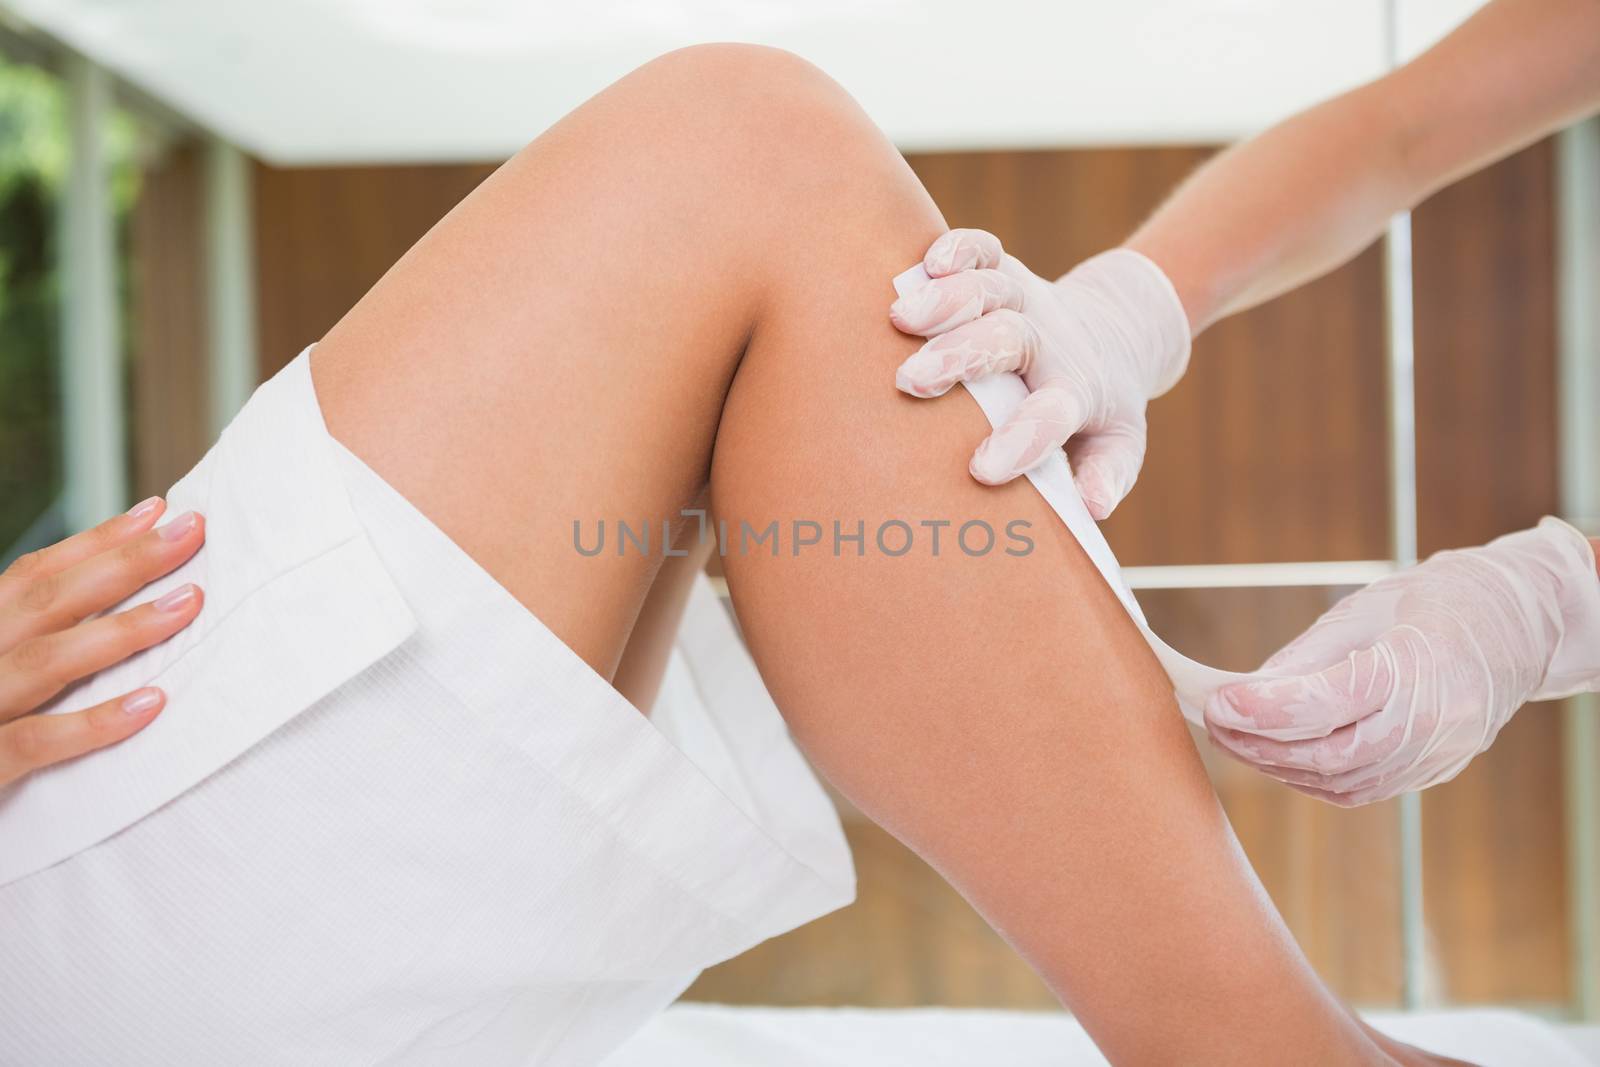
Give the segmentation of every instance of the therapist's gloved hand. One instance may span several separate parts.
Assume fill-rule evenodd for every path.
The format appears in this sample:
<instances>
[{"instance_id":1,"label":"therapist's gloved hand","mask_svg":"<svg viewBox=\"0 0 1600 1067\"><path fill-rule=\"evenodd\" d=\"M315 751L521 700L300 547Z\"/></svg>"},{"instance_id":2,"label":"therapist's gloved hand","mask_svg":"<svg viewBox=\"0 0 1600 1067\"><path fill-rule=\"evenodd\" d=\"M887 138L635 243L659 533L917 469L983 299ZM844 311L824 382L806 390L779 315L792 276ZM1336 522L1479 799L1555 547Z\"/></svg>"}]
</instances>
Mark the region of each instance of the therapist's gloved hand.
<instances>
[{"instance_id":1,"label":"therapist's gloved hand","mask_svg":"<svg viewBox=\"0 0 1600 1067\"><path fill-rule=\"evenodd\" d=\"M1128 249L1114 249L1091 258L1057 281L1046 281L1004 252L998 239L985 231L959 228L942 235L929 247L922 264L932 281L893 303L890 318L898 330L930 339L897 370L896 384L903 392L920 397L939 396L958 383L1006 371L1016 371L1031 391L1009 420L979 446L969 466L974 478L989 485L1014 480L1066 443L1075 482L1092 516L1105 519L1133 487L1145 455L1146 402L1173 386L1186 369L1190 344L1188 318L1170 281L1151 260Z\"/></svg>"},{"instance_id":2,"label":"therapist's gloved hand","mask_svg":"<svg viewBox=\"0 0 1600 1067\"><path fill-rule=\"evenodd\" d=\"M1546 517L1537 527L1504 536L1483 547L1441 553L1342 599L1306 632L1263 665L1263 670L1290 675L1224 687L1203 708L1209 733L1228 752L1302 791L1345 807L1365 804L1449 780L1489 745L1512 715L1526 702L1600 690L1600 581L1591 542L1564 521Z\"/></svg>"},{"instance_id":3,"label":"therapist's gloved hand","mask_svg":"<svg viewBox=\"0 0 1600 1067\"><path fill-rule=\"evenodd\" d=\"M190 512L154 529L166 505L153 497L124 514L18 560L0 574L0 787L39 769L125 739L152 721L166 701L160 688L144 687L79 712L47 715L30 715L68 685L164 640L188 625L198 615L203 597L197 585L182 585L154 601L108 616L90 618L189 560L205 541L202 517Z\"/></svg>"}]
</instances>

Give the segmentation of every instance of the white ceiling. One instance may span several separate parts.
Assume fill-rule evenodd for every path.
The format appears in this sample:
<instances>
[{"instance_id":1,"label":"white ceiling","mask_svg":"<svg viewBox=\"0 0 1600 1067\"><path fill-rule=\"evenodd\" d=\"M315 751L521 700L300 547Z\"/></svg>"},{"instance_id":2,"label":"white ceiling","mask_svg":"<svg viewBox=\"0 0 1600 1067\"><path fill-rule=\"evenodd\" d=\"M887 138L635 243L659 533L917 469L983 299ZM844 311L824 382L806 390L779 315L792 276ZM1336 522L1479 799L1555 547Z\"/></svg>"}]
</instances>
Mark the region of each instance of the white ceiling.
<instances>
[{"instance_id":1,"label":"white ceiling","mask_svg":"<svg viewBox=\"0 0 1600 1067\"><path fill-rule=\"evenodd\" d=\"M663 50L705 40L745 40L780 45L808 57L844 84L904 149L1212 141L1231 138L1382 71L1385 0L595 0L561 3L544 0L0 0L0 6L96 59L171 107L271 161L285 163L468 160L504 157L611 80ZM1401 50L1412 54L1478 6L1473 0L1399 0Z\"/></svg>"}]
</instances>

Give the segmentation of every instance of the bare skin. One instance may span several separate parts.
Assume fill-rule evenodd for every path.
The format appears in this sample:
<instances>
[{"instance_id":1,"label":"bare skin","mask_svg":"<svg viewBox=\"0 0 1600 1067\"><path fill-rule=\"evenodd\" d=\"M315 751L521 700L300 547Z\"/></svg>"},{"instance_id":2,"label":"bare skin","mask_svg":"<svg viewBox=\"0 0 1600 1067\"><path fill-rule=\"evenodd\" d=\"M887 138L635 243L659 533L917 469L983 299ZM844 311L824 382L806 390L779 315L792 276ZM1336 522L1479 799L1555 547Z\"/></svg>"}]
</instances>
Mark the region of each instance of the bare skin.
<instances>
[{"instance_id":1,"label":"bare skin","mask_svg":"<svg viewBox=\"0 0 1600 1067\"><path fill-rule=\"evenodd\" d=\"M922 403L895 394L888 372L916 347L886 322L890 277L917 258L945 223L904 162L838 87L793 56L748 46L706 46L664 56L599 94L510 161L415 246L315 349L312 372L331 431L412 501L602 675L612 679L659 573L660 551L580 558L572 544L572 520L668 520L709 491L713 512L730 523L865 521L866 554L821 552L728 554L728 585L744 631L777 704L815 764L859 806L930 860L1012 941L1117 1063L1394 1063L1316 980L1248 867L1208 783L1157 663L1073 539L1026 482L993 489L949 474L986 421L969 397ZM898 558L874 550L871 533L884 518L1031 523L1032 553L970 556L952 548L953 526L936 558L925 541Z\"/></svg>"},{"instance_id":2,"label":"bare skin","mask_svg":"<svg viewBox=\"0 0 1600 1067\"><path fill-rule=\"evenodd\" d=\"M1600 0L1494 0L1422 55L1392 73L1292 117L1225 152L1198 170L1126 243L1161 265L1176 286L1195 333L1222 318L1306 283L1350 259L1380 235L1391 216L1413 206L1435 191L1600 107Z\"/></svg>"},{"instance_id":3,"label":"bare skin","mask_svg":"<svg viewBox=\"0 0 1600 1067\"><path fill-rule=\"evenodd\" d=\"M165 705L165 692L149 685L75 713L32 715L70 684L162 642L191 623L202 608L203 592L191 583L120 613L93 617L183 564L200 548L205 536L203 516L179 515L155 530L166 509L161 498L151 498L95 527L18 559L0 575L0 787L42 768L124 740L152 722Z\"/></svg>"}]
</instances>

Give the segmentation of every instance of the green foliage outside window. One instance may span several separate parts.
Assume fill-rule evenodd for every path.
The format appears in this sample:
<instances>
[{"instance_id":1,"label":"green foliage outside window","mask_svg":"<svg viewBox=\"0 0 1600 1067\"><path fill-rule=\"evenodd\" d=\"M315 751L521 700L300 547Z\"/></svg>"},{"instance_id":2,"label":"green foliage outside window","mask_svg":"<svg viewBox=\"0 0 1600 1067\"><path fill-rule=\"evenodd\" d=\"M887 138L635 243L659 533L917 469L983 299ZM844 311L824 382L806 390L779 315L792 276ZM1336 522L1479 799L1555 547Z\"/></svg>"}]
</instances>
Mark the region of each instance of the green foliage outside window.
<instances>
[{"instance_id":1,"label":"green foliage outside window","mask_svg":"<svg viewBox=\"0 0 1600 1067\"><path fill-rule=\"evenodd\" d=\"M57 203L69 163L66 98L60 79L45 70L0 59L0 554L34 524L60 494L63 474L59 358L59 280L57 272ZM130 117L115 112L106 129L108 154L113 163L111 189L119 233L137 194L138 172L132 163L135 128Z\"/></svg>"}]
</instances>

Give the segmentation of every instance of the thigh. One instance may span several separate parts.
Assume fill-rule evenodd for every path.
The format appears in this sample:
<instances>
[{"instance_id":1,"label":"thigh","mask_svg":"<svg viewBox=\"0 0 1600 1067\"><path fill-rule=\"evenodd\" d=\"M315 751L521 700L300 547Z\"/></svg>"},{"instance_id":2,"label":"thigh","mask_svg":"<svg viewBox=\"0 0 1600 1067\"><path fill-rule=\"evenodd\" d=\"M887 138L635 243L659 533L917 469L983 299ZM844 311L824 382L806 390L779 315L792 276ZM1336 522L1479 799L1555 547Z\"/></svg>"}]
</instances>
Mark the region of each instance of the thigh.
<instances>
[{"instance_id":1,"label":"thigh","mask_svg":"<svg viewBox=\"0 0 1600 1067\"><path fill-rule=\"evenodd\" d=\"M937 232L938 218L904 165L844 93L800 60L768 49L713 45L668 55L634 72L576 110L501 168L425 236L320 342L312 358L317 391L331 432L420 508L602 675L611 677L661 559L662 526L703 493L723 398L771 291L791 291L841 249L848 229L886 211L905 213L904 240L890 255L909 256L916 241ZM619 522L651 530L648 552L631 540L619 555ZM590 548L603 521L608 539L599 555L585 557L574 548L574 522Z\"/></svg>"}]
</instances>

